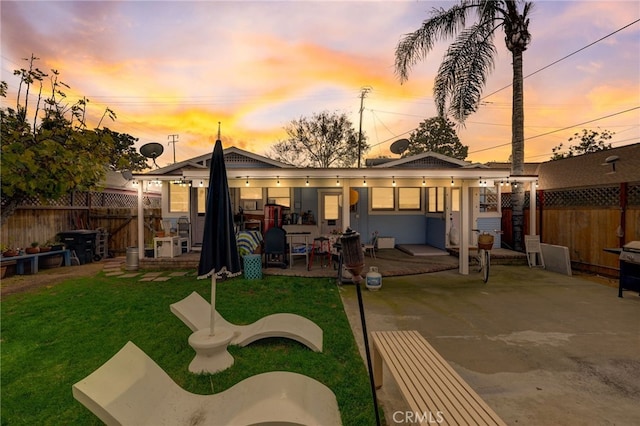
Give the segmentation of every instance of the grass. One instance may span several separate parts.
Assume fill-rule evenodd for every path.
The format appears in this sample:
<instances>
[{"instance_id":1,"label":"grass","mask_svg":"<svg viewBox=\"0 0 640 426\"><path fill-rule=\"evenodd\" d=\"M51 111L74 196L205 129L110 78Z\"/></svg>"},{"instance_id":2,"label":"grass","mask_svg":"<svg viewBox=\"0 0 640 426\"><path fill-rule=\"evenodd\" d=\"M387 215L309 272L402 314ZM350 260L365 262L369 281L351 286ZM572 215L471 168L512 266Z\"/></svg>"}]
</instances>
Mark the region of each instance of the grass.
<instances>
[{"instance_id":1,"label":"grass","mask_svg":"<svg viewBox=\"0 0 640 426\"><path fill-rule=\"evenodd\" d=\"M210 295L210 280L197 280L194 276L174 277L165 282L141 282L134 278L113 278L100 273L94 277L69 280L50 288L4 297L1 306L1 378L2 382L1 425L97 425L102 423L91 412L73 398L71 386L88 375L109 359L128 341L132 341L153 359L179 385L192 393L207 394L220 392L248 377L264 372L280 370L302 373L323 383L336 394L344 426L375 424L367 373L345 314L334 278L297 278L268 276L261 280L232 279L218 282L216 307L221 314L232 323L247 324L274 312L290 312L302 315L317 323L324 331L324 351L317 354L297 342L284 339L265 339L243 348L229 347L235 363L231 368L213 375L194 375L187 368L195 353L186 340L192 332L169 311L169 306L195 290L208 299Z\"/></svg>"}]
</instances>

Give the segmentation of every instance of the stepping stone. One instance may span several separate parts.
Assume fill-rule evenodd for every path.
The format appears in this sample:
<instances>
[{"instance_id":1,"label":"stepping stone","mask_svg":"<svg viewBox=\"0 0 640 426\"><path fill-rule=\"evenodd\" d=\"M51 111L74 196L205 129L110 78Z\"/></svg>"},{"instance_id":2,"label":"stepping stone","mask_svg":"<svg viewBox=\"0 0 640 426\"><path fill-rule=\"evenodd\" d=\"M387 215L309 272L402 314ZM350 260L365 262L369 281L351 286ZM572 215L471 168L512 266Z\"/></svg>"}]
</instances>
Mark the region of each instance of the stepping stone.
<instances>
[{"instance_id":1,"label":"stepping stone","mask_svg":"<svg viewBox=\"0 0 640 426\"><path fill-rule=\"evenodd\" d=\"M163 274L161 273L163 272L148 272L143 275L143 277L157 277Z\"/></svg>"},{"instance_id":2,"label":"stepping stone","mask_svg":"<svg viewBox=\"0 0 640 426\"><path fill-rule=\"evenodd\" d=\"M141 282L148 282L153 281L157 279L156 277L144 277L139 280Z\"/></svg>"},{"instance_id":3,"label":"stepping stone","mask_svg":"<svg viewBox=\"0 0 640 426\"><path fill-rule=\"evenodd\" d=\"M136 277L139 275L136 273L128 273L126 274L120 275L119 278L131 278Z\"/></svg>"},{"instance_id":4,"label":"stepping stone","mask_svg":"<svg viewBox=\"0 0 640 426\"><path fill-rule=\"evenodd\" d=\"M113 271L111 272L105 272L105 276L111 277L112 276L116 276L124 274L124 272L120 271Z\"/></svg>"},{"instance_id":5,"label":"stepping stone","mask_svg":"<svg viewBox=\"0 0 640 426\"><path fill-rule=\"evenodd\" d=\"M184 271L182 272L173 272L168 275L171 277L178 277L187 275L188 272Z\"/></svg>"},{"instance_id":6,"label":"stepping stone","mask_svg":"<svg viewBox=\"0 0 640 426\"><path fill-rule=\"evenodd\" d=\"M158 277L153 279L153 281L167 281L172 277L165 276L163 277Z\"/></svg>"}]
</instances>

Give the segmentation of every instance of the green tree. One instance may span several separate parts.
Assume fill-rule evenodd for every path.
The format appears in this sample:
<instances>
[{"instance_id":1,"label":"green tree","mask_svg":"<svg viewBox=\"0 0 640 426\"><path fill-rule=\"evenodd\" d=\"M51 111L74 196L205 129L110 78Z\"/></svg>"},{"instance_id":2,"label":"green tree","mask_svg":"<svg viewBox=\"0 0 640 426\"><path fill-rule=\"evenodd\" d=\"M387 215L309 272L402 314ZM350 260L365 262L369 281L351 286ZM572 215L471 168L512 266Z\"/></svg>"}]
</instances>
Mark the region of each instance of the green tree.
<instances>
[{"instance_id":1,"label":"green tree","mask_svg":"<svg viewBox=\"0 0 640 426\"><path fill-rule=\"evenodd\" d=\"M351 167L356 163L358 156L358 133L345 113L323 111L315 114L311 117L302 117L296 120L292 120L285 128L288 138L275 144L267 155L271 158L282 162L300 167L316 167L320 168L339 167ZM362 154L366 153L369 148L364 135L362 141Z\"/></svg>"},{"instance_id":2,"label":"green tree","mask_svg":"<svg viewBox=\"0 0 640 426\"><path fill-rule=\"evenodd\" d=\"M564 150L564 146L562 143L552 149L553 156L552 154L551 160L556 160L584 154L607 150L612 148L612 144L605 142L611 139L615 133L608 130L603 130L599 131L583 129L581 133L576 133L567 140L570 142L575 140L580 142L576 145L570 145L567 152Z\"/></svg>"},{"instance_id":3,"label":"green tree","mask_svg":"<svg viewBox=\"0 0 640 426\"><path fill-rule=\"evenodd\" d=\"M520 0L460 0L449 9L433 9L431 17L423 22L419 29L404 36L396 47L395 58L395 68L402 82L406 81L411 67L417 62L426 58L436 42L442 39L456 38L447 50L438 71L434 86L434 95L439 116L451 115L458 123L463 124L466 118L477 110L488 74L492 71L497 53L494 40L499 29L503 30L507 49L511 52L513 78L512 83L512 154L511 175L524 175L524 136L523 53L527 48L531 38L528 28L532 3ZM524 185L518 185L512 192L513 217L512 223L515 250L523 250L523 231ZM468 22L473 16L474 22Z\"/></svg>"},{"instance_id":4,"label":"green tree","mask_svg":"<svg viewBox=\"0 0 640 426\"><path fill-rule=\"evenodd\" d=\"M402 156L406 157L430 151L458 159L463 160L467 157L468 151L468 146L463 145L460 141L455 131L453 122L446 118L438 116L427 119L420 123L418 128L410 134L409 141L409 146Z\"/></svg>"},{"instance_id":5,"label":"green tree","mask_svg":"<svg viewBox=\"0 0 640 426\"><path fill-rule=\"evenodd\" d=\"M124 166L132 171L146 169L146 160L132 148L136 138L105 129L87 130L85 119L86 107L89 101L84 98L70 106L64 103L65 96L64 88L69 86L58 80L58 72L54 70L48 75L35 67L36 57L32 55L27 61L28 67L14 72L20 77L15 109L9 107L0 109L0 141L1 153L0 164L2 224L12 215L21 202L29 198L38 198L44 202L58 199L70 192L97 189L104 178L107 168L118 169ZM51 91L49 97L43 99L43 81L49 80ZM6 97L8 85L4 81L0 85L0 95ZM35 105L29 106L32 90L38 90ZM33 110L32 123L26 116Z\"/></svg>"}]
</instances>

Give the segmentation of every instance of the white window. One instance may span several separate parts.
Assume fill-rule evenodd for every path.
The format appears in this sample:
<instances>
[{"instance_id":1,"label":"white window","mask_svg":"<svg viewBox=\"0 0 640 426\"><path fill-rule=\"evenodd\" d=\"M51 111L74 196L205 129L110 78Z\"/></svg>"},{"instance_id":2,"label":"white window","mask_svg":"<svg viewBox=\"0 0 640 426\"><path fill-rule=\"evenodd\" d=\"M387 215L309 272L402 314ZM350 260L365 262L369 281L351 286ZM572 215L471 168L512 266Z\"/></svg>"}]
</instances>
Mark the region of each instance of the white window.
<instances>
[{"instance_id":1,"label":"white window","mask_svg":"<svg viewBox=\"0 0 640 426\"><path fill-rule=\"evenodd\" d=\"M198 213L205 213L206 207L206 200L208 192L207 188L202 187L198 187L197 190L198 209Z\"/></svg>"},{"instance_id":2,"label":"white window","mask_svg":"<svg viewBox=\"0 0 640 426\"><path fill-rule=\"evenodd\" d=\"M427 194L428 204L427 211L430 213L436 213L444 211L444 197L445 187L428 187L427 190Z\"/></svg>"},{"instance_id":3,"label":"white window","mask_svg":"<svg viewBox=\"0 0 640 426\"><path fill-rule=\"evenodd\" d=\"M459 212L460 210L460 189L458 188L452 188L451 193L451 210L454 212Z\"/></svg>"},{"instance_id":4,"label":"white window","mask_svg":"<svg viewBox=\"0 0 640 426\"><path fill-rule=\"evenodd\" d=\"M398 210L421 210L421 195L422 193L421 188L398 188Z\"/></svg>"},{"instance_id":5,"label":"white window","mask_svg":"<svg viewBox=\"0 0 640 426\"><path fill-rule=\"evenodd\" d=\"M488 187L479 187L479 212L499 212L498 206L499 208L498 200L499 200L497 187L493 186Z\"/></svg>"},{"instance_id":6,"label":"white window","mask_svg":"<svg viewBox=\"0 0 640 426\"><path fill-rule=\"evenodd\" d=\"M171 182L169 186L169 211L183 213L188 212L189 208L189 193L190 187L187 185L175 183Z\"/></svg>"},{"instance_id":7,"label":"white window","mask_svg":"<svg viewBox=\"0 0 640 426\"><path fill-rule=\"evenodd\" d=\"M260 187L241 187L240 190L241 200L262 200L263 195L262 194L262 188Z\"/></svg>"},{"instance_id":8,"label":"white window","mask_svg":"<svg viewBox=\"0 0 640 426\"><path fill-rule=\"evenodd\" d=\"M394 188L376 187L371 188L371 206L372 210L394 210L395 206L395 193Z\"/></svg>"},{"instance_id":9,"label":"white window","mask_svg":"<svg viewBox=\"0 0 640 426\"><path fill-rule=\"evenodd\" d=\"M284 206L290 209L291 201L290 188L286 187L274 187L267 189L267 199L269 204L276 204Z\"/></svg>"}]
</instances>

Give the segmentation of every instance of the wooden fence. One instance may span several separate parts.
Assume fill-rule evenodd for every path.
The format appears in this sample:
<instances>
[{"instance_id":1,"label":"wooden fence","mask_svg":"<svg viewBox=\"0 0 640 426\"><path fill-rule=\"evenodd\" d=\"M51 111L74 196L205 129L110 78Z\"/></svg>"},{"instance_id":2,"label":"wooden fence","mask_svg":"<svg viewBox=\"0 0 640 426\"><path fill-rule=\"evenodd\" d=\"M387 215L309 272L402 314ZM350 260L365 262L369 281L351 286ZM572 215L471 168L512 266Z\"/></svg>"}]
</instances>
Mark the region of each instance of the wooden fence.
<instances>
[{"instance_id":1,"label":"wooden fence","mask_svg":"<svg viewBox=\"0 0 640 426\"><path fill-rule=\"evenodd\" d=\"M618 248L631 241L640 240L640 183L630 184L624 183L619 186L609 186L575 189L544 191L538 191L536 219L537 223L536 229L543 243L565 246L569 248L572 267L578 270L588 271L616 277L619 273L618 255L603 251L606 248ZM503 241L509 245L513 240L511 232L511 219L510 194L503 194L502 218ZM529 233L529 200L527 195L525 203L525 233Z\"/></svg>"},{"instance_id":2,"label":"wooden fence","mask_svg":"<svg viewBox=\"0 0 640 426\"><path fill-rule=\"evenodd\" d=\"M2 228L0 240L3 246L24 248L30 246L33 241L42 244L48 241L54 242L58 233L81 229L95 230L102 227L108 234L107 247L109 253L114 256L125 255L127 247L137 246L138 224L137 194L127 193L107 193L87 193L83 196L76 195L53 205L43 205L37 200L33 200L17 209ZM144 207L145 243L150 245L155 231L161 229L161 211L159 198L145 196Z\"/></svg>"}]
</instances>

